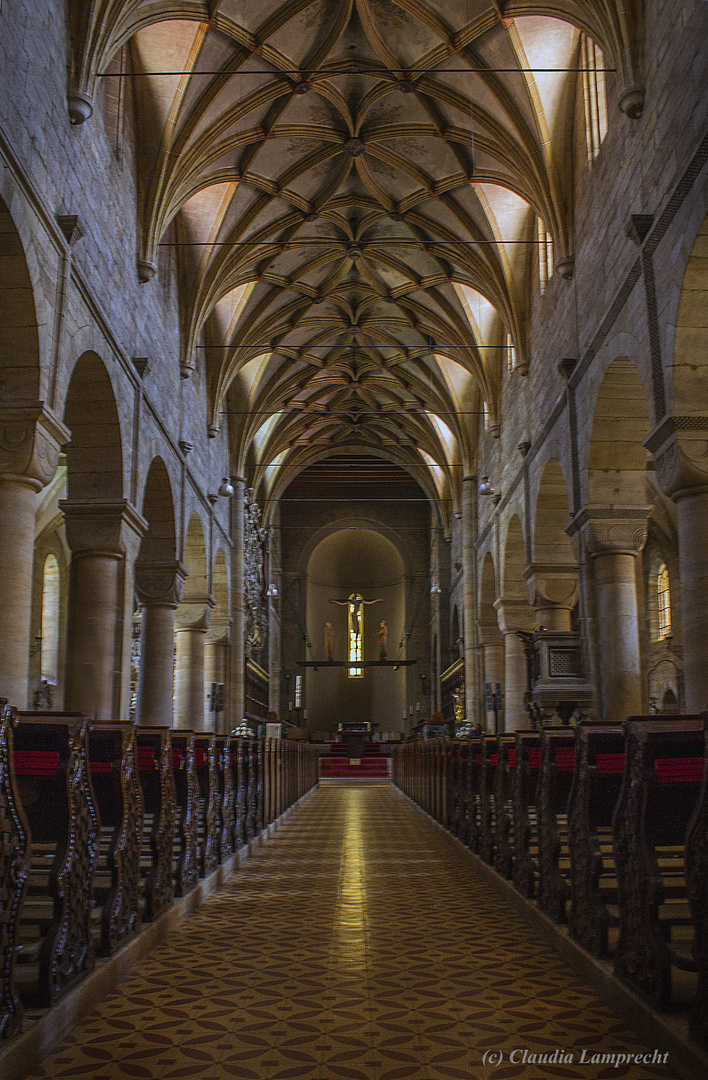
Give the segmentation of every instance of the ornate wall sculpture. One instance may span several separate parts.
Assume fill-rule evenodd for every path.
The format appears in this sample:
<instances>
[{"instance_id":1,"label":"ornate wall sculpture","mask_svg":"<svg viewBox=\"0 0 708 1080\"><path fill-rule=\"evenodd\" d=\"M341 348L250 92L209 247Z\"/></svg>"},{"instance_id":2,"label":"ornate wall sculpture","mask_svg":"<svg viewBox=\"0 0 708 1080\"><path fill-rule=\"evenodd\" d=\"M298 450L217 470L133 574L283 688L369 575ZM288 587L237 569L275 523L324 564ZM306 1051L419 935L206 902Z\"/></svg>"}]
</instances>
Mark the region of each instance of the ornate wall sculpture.
<instances>
[{"instance_id":1,"label":"ornate wall sculpture","mask_svg":"<svg viewBox=\"0 0 708 1080\"><path fill-rule=\"evenodd\" d=\"M261 510L254 498L253 489L247 489L245 496L244 535L244 601L246 620L246 657L262 665L268 654L268 617L265 578L265 562L267 546L267 531L261 525Z\"/></svg>"}]
</instances>

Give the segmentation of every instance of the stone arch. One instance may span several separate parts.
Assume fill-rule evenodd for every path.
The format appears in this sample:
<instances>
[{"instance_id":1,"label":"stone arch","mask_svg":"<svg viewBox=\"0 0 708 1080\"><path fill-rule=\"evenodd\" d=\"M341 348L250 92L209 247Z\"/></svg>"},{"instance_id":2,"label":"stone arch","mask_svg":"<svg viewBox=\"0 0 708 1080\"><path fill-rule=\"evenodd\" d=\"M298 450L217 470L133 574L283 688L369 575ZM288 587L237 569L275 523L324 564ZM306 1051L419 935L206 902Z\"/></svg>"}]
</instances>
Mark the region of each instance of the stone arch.
<instances>
[{"instance_id":1,"label":"stone arch","mask_svg":"<svg viewBox=\"0 0 708 1080\"><path fill-rule=\"evenodd\" d=\"M499 628L495 603L497 595L496 572L492 555L488 550L484 558L480 580L480 594L479 609L480 635L483 643L488 640L495 644L501 644L503 639Z\"/></svg>"},{"instance_id":2,"label":"stone arch","mask_svg":"<svg viewBox=\"0 0 708 1080\"><path fill-rule=\"evenodd\" d=\"M209 592L207 550L202 523L197 513L193 512L189 518L184 547L184 564L186 572L183 598L177 610L174 694L174 714L176 727L203 730L207 727L207 704L205 680L205 649L214 601Z\"/></svg>"},{"instance_id":3,"label":"stone arch","mask_svg":"<svg viewBox=\"0 0 708 1080\"><path fill-rule=\"evenodd\" d=\"M162 458L158 456L151 461L143 495L143 514L148 526L147 531L142 541L138 562L150 564L169 564L175 562L177 549L174 501L172 487L167 469Z\"/></svg>"},{"instance_id":4,"label":"stone arch","mask_svg":"<svg viewBox=\"0 0 708 1080\"><path fill-rule=\"evenodd\" d=\"M495 603L498 613L500 627L504 634L504 725L506 730L514 730L526 725L528 719L525 707L525 697L528 686L527 664L523 644L518 632L529 632L534 627L534 613L528 602L528 593L525 576L527 560L521 519L515 514L508 523L503 552L501 597Z\"/></svg>"},{"instance_id":5,"label":"stone arch","mask_svg":"<svg viewBox=\"0 0 708 1080\"><path fill-rule=\"evenodd\" d=\"M67 448L68 482L68 502L113 502L123 498L123 458L120 422L111 380L105 366L96 353L87 352L80 357L73 370L67 394L64 419L71 432L71 440Z\"/></svg>"},{"instance_id":6,"label":"stone arch","mask_svg":"<svg viewBox=\"0 0 708 1080\"><path fill-rule=\"evenodd\" d=\"M42 396L40 390L40 347L39 330L32 281L20 236L6 203L0 197L0 313L0 400L6 403L16 399L37 400Z\"/></svg>"},{"instance_id":7,"label":"stone arch","mask_svg":"<svg viewBox=\"0 0 708 1080\"><path fill-rule=\"evenodd\" d=\"M708 400L708 216L701 225L688 261L682 285L677 318L673 354L670 364L670 373L673 386L673 402L675 413L682 415L706 414L705 404Z\"/></svg>"},{"instance_id":8,"label":"stone arch","mask_svg":"<svg viewBox=\"0 0 708 1080\"><path fill-rule=\"evenodd\" d=\"M457 605L454 604L451 617L451 631L450 640L451 644L450 651L450 659L452 663L463 655L463 650L461 640L461 623Z\"/></svg>"},{"instance_id":9,"label":"stone arch","mask_svg":"<svg viewBox=\"0 0 708 1080\"><path fill-rule=\"evenodd\" d=\"M607 507L617 507L643 505L646 501L646 473L647 455L643 444L649 433L650 424L646 396L638 370L628 357L620 357L613 361L606 372L599 391L594 414L590 446L588 469L589 504Z\"/></svg>"},{"instance_id":10,"label":"stone arch","mask_svg":"<svg viewBox=\"0 0 708 1080\"><path fill-rule=\"evenodd\" d=\"M536 504L533 540L533 561L525 573L529 587L529 595L536 612L537 626L550 630L569 631L572 627L572 612L577 601L578 587L578 576L576 560L566 529L570 521L570 510L566 481L559 461L553 457L546 463L541 477Z\"/></svg>"},{"instance_id":11,"label":"stone arch","mask_svg":"<svg viewBox=\"0 0 708 1080\"><path fill-rule=\"evenodd\" d=\"M189 519L185 541L184 554L184 562L187 574L185 583L184 596L185 600L207 595L207 558L204 532L201 521L197 513L193 512Z\"/></svg>"},{"instance_id":12,"label":"stone arch","mask_svg":"<svg viewBox=\"0 0 708 1080\"><path fill-rule=\"evenodd\" d=\"M173 713L174 637L175 610L180 597L185 570L176 561L176 527L172 487L164 461L158 455L151 463L144 489L143 514L147 527L136 562L135 583L136 599L140 606L139 655L137 662L137 686L136 715L141 723L171 726Z\"/></svg>"}]
</instances>

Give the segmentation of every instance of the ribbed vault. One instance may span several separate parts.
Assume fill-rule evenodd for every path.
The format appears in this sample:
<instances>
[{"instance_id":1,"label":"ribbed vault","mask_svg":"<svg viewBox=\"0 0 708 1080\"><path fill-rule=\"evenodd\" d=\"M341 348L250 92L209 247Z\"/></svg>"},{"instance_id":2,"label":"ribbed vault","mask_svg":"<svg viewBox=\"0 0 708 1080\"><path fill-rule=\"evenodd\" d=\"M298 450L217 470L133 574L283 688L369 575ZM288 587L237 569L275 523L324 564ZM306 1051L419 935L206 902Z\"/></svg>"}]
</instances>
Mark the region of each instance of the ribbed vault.
<instances>
[{"instance_id":1,"label":"ribbed vault","mask_svg":"<svg viewBox=\"0 0 708 1080\"><path fill-rule=\"evenodd\" d=\"M481 402L497 424L502 366L510 346L521 374L528 369L529 311L534 269L531 255L539 221L552 239L556 269L569 277L573 258L570 146L581 31L594 39L617 74L621 102L630 114L640 109L641 0L560 0L543 3L490 0L184 0L75 0L72 9L73 71L69 102L76 123L89 115L99 84L121 72L132 77L138 116L139 274L147 282L155 271L160 245L176 246L180 280L182 376L203 363L209 383L212 432L228 411L236 464L265 482L281 462L303 465L344 445L431 467L439 494L456 499L460 468L470 468Z\"/></svg>"}]
</instances>

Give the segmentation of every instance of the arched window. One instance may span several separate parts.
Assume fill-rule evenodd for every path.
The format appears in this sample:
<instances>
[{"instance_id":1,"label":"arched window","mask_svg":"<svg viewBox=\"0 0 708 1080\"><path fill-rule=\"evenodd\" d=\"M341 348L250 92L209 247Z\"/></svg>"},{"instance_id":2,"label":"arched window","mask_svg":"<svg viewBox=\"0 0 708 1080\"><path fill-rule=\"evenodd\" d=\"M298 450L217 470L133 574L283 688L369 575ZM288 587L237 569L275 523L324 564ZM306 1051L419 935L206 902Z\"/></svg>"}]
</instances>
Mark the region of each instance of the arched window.
<instances>
[{"instance_id":1,"label":"arched window","mask_svg":"<svg viewBox=\"0 0 708 1080\"><path fill-rule=\"evenodd\" d=\"M348 657L350 664L355 665L363 660L363 597L357 593L352 593L348 599ZM356 666L350 666L347 672L350 678L363 677L363 668Z\"/></svg>"},{"instance_id":2,"label":"arched window","mask_svg":"<svg viewBox=\"0 0 708 1080\"><path fill-rule=\"evenodd\" d=\"M583 72L583 90L585 113L585 121L588 162L590 166L598 154L607 130L607 113L605 80L604 57L602 52L591 39L584 34L581 39L581 65Z\"/></svg>"},{"instance_id":3,"label":"arched window","mask_svg":"<svg viewBox=\"0 0 708 1080\"><path fill-rule=\"evenodd\" d=\"M55 555L49 553L44 563L42 585L41 634L41 679L53 685L58 685L60 632L60 594L61 587L59 563Z\"/></svg>"},{"instance_id":4,"label":"arched window","mask_svg":"<svg viewBox=\"0 0 708 1080\"><path fill-rule=\"evenodd\" d=\"M545 292L550 278L553 272L553 243L551 235L547 230L543 221L541 218L537 218L537 237L538 253L539 275L539 288L542 296Z\"/></svg>"},{"instance_id":5,"label":"arched window","mask_svg":"<svg viewBox=\"0 0 708 1080\"><path fill-rule=\"evenodd\" d=\"M669 577L668 569L665 563L661 563L657 571L656 583L657 625L657 640L664 640L672 635L671 603Z\"/></svg>"}]
</instances>

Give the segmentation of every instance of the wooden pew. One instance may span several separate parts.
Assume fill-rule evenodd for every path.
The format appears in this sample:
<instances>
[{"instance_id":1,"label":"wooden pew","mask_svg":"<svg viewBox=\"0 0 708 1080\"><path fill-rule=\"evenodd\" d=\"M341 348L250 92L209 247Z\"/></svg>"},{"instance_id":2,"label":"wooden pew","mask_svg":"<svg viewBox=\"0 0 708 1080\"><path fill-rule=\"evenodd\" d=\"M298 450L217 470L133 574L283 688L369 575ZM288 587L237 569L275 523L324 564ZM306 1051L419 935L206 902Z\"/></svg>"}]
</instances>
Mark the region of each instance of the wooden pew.
<instances>
[{"instance_id":1,"label":"wooden pew","mask_svg":"<svg viewBox=\"0 0 708 1080\"><path fill-rule=\"evenodd\" d=\"M198 823L199 811L198 806L199 790L195 764L195 732L171 730L173 772L175 784L177 815L177 827L175 833L173 852L173 869L175 896L180 897L185 896L196 884L199 876Z\"/></svg>"},{"instance_id":2,"label":"wooden pew","mask_svg":"<svg viewBox=\"0 0 708 1080\"><path fill-rule=\"evenodd\" d=\"M513 812L512 797L516 750L515 732L498 735L497 751L498 757L494 778L495 823L494 836L494 868L507 879L511 879L513 863Z\"/></svg>"},{"instance_id":3,"label":"wooden pew","mask_svg":"<svg viewBox=\"0 0 708 1080\"><path fill-rule=\"evenodd\" d=\"M542 911L556 923L565 923L567 918L566 906L570 896L568 842L568 804L575 767L575 730L568 728L544 729L541 733L541 763L536 796L538 831L538 904Z\"/></svg>"},{"instance_id":4,"label":"wooden pew","mask_svg":"<svg viewBox=\"0 0 708 1080\"><path fill-rule=\"evenodd\" d=\"M199 876L205 877L215 869L220 861L220 838L221 826L219 770L218 771L216 736L210 733L200 732L195 734L194 751L195 767L198 789L198 816L197 839Z\"/></svg>"},{"instance_id":5,"label":"wooden pew","mask_svg":"<svg viewBox=\"0 0 708 1080\"><path fill-rule=\"evenodd\" d=\"M96 797L101 823L99 858L94 881L94 916L100 919L96 947L97 955L109 956L134 934L140 926L141 849L144 820L144 802L138 766L135 730L131 723L93 723L89 727L89 755L92 785Z\"/></svg>"},{"instance_id":6,"label":"wooden pew","mask_svg":"<svg viewBox=\"0 0 708 1080\"><path fill-rule=\"evenodd\" d=\"M172 865L177 813L170 730L166 727L137 726L136 730L137 758L145 812L145 826L143 831L141 865L143 876L143 922L151 922L170 906L174 896L174 886Z\"/></svg>"},{"instance_id":7,"label":"wooden pew","mask_svg":"<svg viewBox=\"0 0 708 1080\"><path fill-rule=\"evenodd\" d=\"M245 747L246 779L245 824L245 838L249 841L256 835L257 809L257 755L255 739L247 739Z\"/></svg>"},{"instance_id":8,"label":"wooden pew","mask_svg":"<svg viewBox=\"0 0 708 1080\"><path fill-rule=\"evenodd\" d=\"M541 761L541 736L539 731L518 731L516 735L516 751L512 795L514 840L512 878L515 886L525 897L534 897L536 888L538 840L536 808L536 792Z\"/></svg>"},{"instance_id":9,"label":"wooden pew","mask_svg":"<svg viewBox=\"0 0 708 1080\"><path fill-rule=\"evenodd\" d=\"M482 735L475 732L468 740L467 767L465 782L465 798L466 830L464 838L466 844L474 853L479 853L480 843L480 776L482 765Z\"/></svg>"},{"instance_id":10,"label":"wooden pew","mask_svg":"<svg viewBox=\"0 0 708 1080\"><path fill-rule=\"evenodd\" d=\"M691 818L697 805L705 768L705 742L703 725L698 718L678 717L674 720L631 719L625 723L627 760L622 788L614 815L613 842L617 875L620 930L614 960L615 973L661 1009L669 1007L672 991L672 968L695 972L696 964L690 953L691 938L679 946L672 938L672 929L690 929L685 872L685 840Z\"/></svg>"},{"instance_id":11,"label":"wooden pew","mask_svg":"<svg viewBox=\"0 0 708 1080\"><path fill-rule=\"evenodd\" d=\"M232 743L231 759L233 780L235 789L234 842L234 850L237 851L247 843L246 824L246 812L247 758L245 740L237 737Z\"/></svg>"},{"instance_id":12,"label":"wooden pew","mask_svg":"<svg viewBox=\"0 0 708 1080\"><path fill-rule=\"evenodd\" d=\"M223 862L235 849L234 841L235 823L235 792L233 772L231 759L233 751L231 736L219 734L216 738L217 766L217 774L219 794L220 815L219 850L219 861Z\"/></svg>"},{"instance_id":13,"label":"wooden pew","mask_svg":"<svg viewBox=\"0 0 708 1080\"><path fill-rule=\"evenodd\" d=\"M255 829L256 835L263 830L265 822L264 801L264 770L265 766L264 759L264 738L258 738L256 741L256 781L255 804ZM281 806L282 804L282 793L281 795Z\"/></svg>"},{"instance_id":14,"label":"wooden pew","mask_svg":"<svg viewBox=\"0 0 708 1080\"><path fill-rule=\"evenodd\" d=\"M14 760L17 787L32 833L31 864L28 889L19 924L16 977L18 989L25 1002L47 1007L93 969L95 953L91 924L93 880L98 857L100 821L90 776L88 750L88 721L81 715L56 713L20 713L15 731Z\"/></svg>"},{"instance_id":15,"label":"wooden pew","mask_svg":"<svg viewBox=\"0 0 708 1080\"><path fill-rule=\"evenodd\" d=\"M698 987L691 1014L690 1028L692 1036L704 1046L708 1047L708 712L700 716L704 727L706 766L698 802L689 826L686 842L686 863L687 893L695 931L694 953L698 976Z\"/></svg>"},{"instance_id":16,"label":"wooden pew","mask_svg":"<svg viewBox=\"0 0 708 1080\"><path fill-rule=\"evenodd\" d=\"M447 784L447 791L448 803L447 814L449 831L455 836L459 836L460 828L461 807L464 801L463 774L464 766L463 757L465 744L461 741L453 738L450 742L448 749Z\"/></svg>"},{"instance_id":17,"label":"wooden pew","mask_svg":"<svg viewBox=\"0 0 708 1080\"><path fill-rule=\"evenodd\" d=\"M482 734L480 746L481 759L478 782L479 786L479 828L478 853L487 863L493 864L494 842L493 827L494 813L494 775L498 761L497 744L497 736L490 734Z\"/></svg>"},{"instance_id":18,"label":"wooden pew","mask_svg":"<svg viewBox=\"0 0 708 1080\"><path fill-rule=\"evenodd\" d=\"M21 1029L24 1010L15 985L15 964L18 923L29 879L31 839L29 825L22 806L15 777L13 755L13 732L17 717L17 711L8 705L6 699L0 699L0 1040L11 1037Z\"/></svg>"},{"instance_id":19,"label":"wooden pew","mask_svg":"<svg viewBox=\"0 0 708 1080\"><path fill-rule=\"evenodd\" d=\"M610 951L609 928L617 925L617 885L612 842L612 821L622 784L626 760L624 727L619 724L597 723L580 725L576 730L576 767L569 801L568 824L571 900L568 922L569 934L594 956L607 957Z\"/></svg>"}]
</instances>

